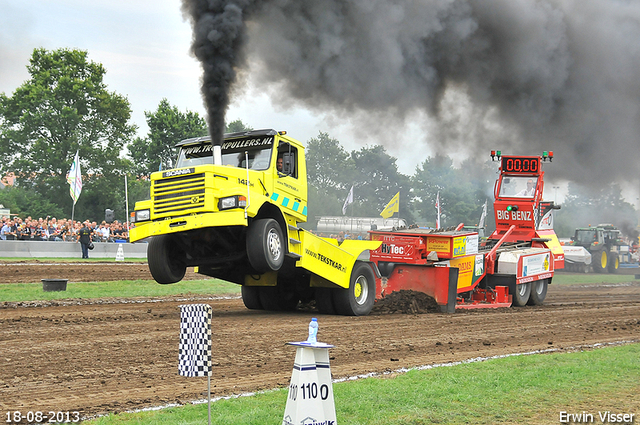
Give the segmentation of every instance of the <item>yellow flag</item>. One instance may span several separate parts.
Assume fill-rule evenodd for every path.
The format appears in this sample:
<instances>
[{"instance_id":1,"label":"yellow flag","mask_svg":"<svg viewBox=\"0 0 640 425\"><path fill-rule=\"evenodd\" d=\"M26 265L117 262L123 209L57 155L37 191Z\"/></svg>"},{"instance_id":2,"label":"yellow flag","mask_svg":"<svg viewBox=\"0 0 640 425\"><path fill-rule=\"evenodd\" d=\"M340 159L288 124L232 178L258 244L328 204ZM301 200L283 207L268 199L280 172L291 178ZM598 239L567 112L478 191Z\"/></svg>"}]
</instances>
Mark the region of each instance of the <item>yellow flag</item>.
<instances>
[{"instance_id":1,"label":"yellow flag","mask_svg":"<svg viewBox=\"0 0 640 425\"><path fill-rule=\"evenodd\" d=\"M395 212L399 212L399 191L390 201L383 210L380 215L384 218L390 218Z\"/></svg>"}]
</instances>

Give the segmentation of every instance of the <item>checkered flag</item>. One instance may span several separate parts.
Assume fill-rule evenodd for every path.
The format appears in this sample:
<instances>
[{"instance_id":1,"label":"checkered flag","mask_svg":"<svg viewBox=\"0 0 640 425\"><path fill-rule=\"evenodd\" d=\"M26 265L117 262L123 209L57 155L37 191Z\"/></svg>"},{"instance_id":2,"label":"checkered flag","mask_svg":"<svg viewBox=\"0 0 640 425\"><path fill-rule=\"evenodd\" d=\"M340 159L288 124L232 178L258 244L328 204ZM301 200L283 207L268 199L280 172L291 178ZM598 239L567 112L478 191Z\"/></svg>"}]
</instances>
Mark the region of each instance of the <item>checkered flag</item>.
<instances>
[{"instance_id":1,"label":"checkered flag","mask_svg":"<svg viewBox=\"0 0 640 425\"><path fill-rule=\"evenodd\" d=\"M212 372L212 338L211 333L212 307L207 304L193 304L189 305L180 305L181 311L181 321L179 355L179 374L188 377L199 377L210 376Z\"/></svg>"}]
</instances>

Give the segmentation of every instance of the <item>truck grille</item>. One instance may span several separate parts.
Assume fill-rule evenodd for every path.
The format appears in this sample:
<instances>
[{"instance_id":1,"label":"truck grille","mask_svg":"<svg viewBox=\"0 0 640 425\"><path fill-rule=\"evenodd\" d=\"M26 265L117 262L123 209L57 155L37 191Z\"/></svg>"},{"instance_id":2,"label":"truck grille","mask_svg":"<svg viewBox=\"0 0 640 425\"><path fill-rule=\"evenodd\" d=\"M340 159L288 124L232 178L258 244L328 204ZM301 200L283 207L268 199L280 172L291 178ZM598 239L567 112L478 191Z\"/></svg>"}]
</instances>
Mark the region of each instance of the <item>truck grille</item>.
<instances>
[{"instance_id":1,"label":"truck grille","mask_svg":"<svg viewBox=\"0 0 640 425\"><path fill-rule=\"evenodd\" d=\"M189 213L204 207L205 181L205 173L198 173L156 180L153 183L151 196L153 200L154 215L167 215L177 213Z\"/></svg>"}]
</instances>

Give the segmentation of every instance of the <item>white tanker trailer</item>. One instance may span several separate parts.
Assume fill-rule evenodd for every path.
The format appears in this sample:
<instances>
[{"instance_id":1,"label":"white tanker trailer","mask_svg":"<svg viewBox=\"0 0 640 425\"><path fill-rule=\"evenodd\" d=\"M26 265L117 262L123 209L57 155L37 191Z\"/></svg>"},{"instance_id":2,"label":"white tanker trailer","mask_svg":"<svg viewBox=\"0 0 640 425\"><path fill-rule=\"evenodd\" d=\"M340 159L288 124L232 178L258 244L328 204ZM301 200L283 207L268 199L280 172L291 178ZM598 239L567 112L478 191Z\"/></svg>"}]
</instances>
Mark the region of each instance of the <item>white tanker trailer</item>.
<instances>
[{"instance_id":1,"label":"white tanker trailer","mask_svg":"<svg viewBox=\"0 0 640 425\"><path fill-rule=\"evenodd\" d=\"M320 233L337 233L341 232L356 233L366 233L371 230L390 230L394 228L400 228L407 227L407 223L404 219L394 218L385 219L381 217L356 217L334 216L322 216L316 218L317 222L316 231Z\"/></svg>"}]
</instances>

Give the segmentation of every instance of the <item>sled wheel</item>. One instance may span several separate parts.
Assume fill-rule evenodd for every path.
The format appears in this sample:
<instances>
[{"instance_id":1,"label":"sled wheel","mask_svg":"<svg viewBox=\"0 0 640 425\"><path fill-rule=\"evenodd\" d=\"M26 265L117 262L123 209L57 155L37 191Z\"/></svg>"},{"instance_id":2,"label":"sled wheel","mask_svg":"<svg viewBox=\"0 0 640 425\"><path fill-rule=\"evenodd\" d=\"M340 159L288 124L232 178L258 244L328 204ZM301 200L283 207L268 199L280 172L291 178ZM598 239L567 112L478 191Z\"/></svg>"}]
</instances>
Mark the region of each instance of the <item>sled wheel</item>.
<instances>
[{"instance_id":1,"label":"sled wheel","mask_svg":"<svg viewBox=\"0 0 640 425\"><path fill-rule=\"evenodd\" d=\"M513 298L512 302L513 306L522 307L526 305L530 297L531 292L531 288L530 283L524 283L522 284L516 285L516 288L513 294Z\"/></svg>"},{"instance_id":2,"label":"sled wheel","mask_svg":"<svg viewBox=\"0 0 640 425\"><path fill-rule=\"evenodd\" d=\"M148 245L147 253L149 270L156 281L161 284L168 284L178 282L184 277L186 270L185 254L178 246L170 235L159 235L151 238Z\"/></svg>"},{"instance_id":3,"label":"sled wheel","mask_svg":"<svg viewBox=\"0 0 640 425\"><path fill-rule=\"evenodd\" d=\"M366 263L360 262L356 262L351 275L349 288L345 289L341 288L333 290L333 298L334 304L337 314L351 316L356 316L367 315L372 309L374 304L376 288L375 287L375 278L371 267Z\"/></svg>"},{"instance_id":4,"label":"sled wheel","mask_svg":"<svg viewBox=\"0 0 640 425\"><path fill-rule=\"evenodd\" d=\"M332 293L335 289L316 287L315 290L315 300L316 306L319 312L323 314L335 315L336 313L332 297Z\"/></svg>"},{"instance_id":5,"label":"sled wheel","mask_svg":"<svg viewBox=\"0 0 640 425\"><path fill-rule=\"evenodd\" d=\"M260 219L252 223L248 230L246 242L246 249L249 261L251 265L257 272L262 273L279 270L284 261L284 246L282 232L278 223L273 219Z\"/></svg>"},{"instance_id":6,"label":"sled wheel","mask_svg":"<svg viewBox=\"0 0 640 425\"><path fill-rule=\"evenodd\" d=\"M614 253L612 253L609 257L607 269L609 273L616 273L618 272L620 261L619 263L619 258L618 254Z\"/></svg>"},{"instance_id":7,"label":"sled wheel","mask_svg":"<svg viewBox=\"0 0 640 425\"><path fill-rule=\"evenodd\" d=\"M531 286L529 299L527 303L529 305L542 305L546 297L548 286L548 279L544 279L536 281L530 283Z\"/></svg>"},{"instance_id":8,"label":"sled wheel","mask_svg":"<svg viewBox=\"0 0 640 425\"><path fill-rule=\"evenodd\" d=\"M260 287L254 286L247 286L243 285L241 288L242 298L244 304L246 308L250 309L259 310L263 309L262 305L260 301Z\"/></svg>"}]
</instances>

